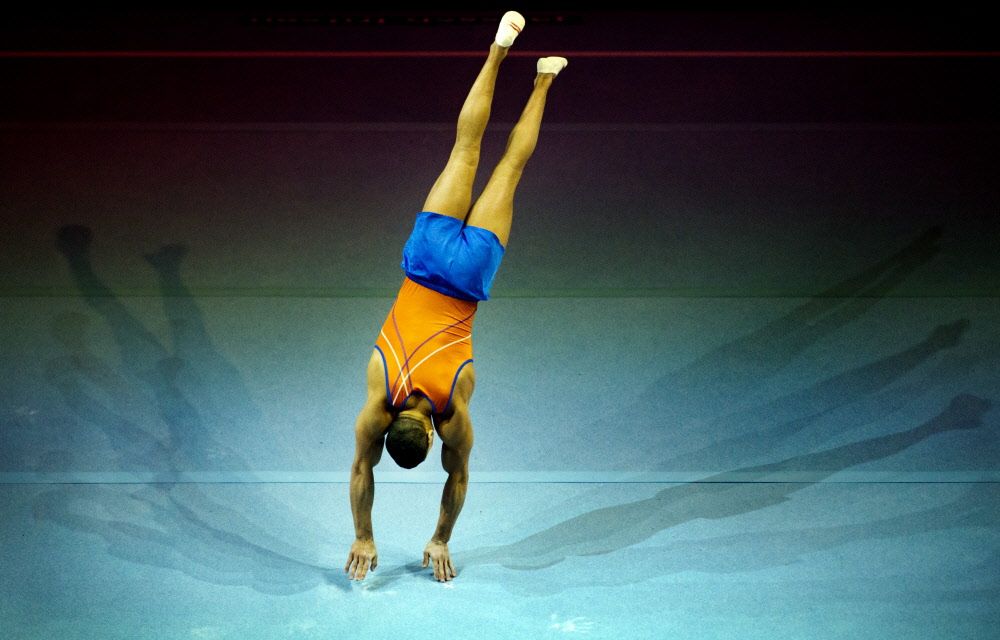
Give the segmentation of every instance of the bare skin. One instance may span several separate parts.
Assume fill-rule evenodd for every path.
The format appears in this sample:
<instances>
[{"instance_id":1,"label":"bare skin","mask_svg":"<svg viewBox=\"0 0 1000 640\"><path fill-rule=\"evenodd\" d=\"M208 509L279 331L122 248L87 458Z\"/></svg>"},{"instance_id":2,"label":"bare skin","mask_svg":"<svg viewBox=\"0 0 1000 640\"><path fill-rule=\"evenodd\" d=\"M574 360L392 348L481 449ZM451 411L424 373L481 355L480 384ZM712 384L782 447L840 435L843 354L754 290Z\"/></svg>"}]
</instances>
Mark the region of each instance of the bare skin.
<instances>
[{"instance_id":1,"label":"bare skin","mask_svg":"<svg viewBox=\"0 0 1000 640\"><path fill-rule=\"evenodd\" d=\"M431 403L421 396L411 396L402 409L393 413L386 397L384 364L375 350L367 368L367 396L355 426L356 449L351 473L350 492L356 535L344 569L352 580L363 580L369 571L377 568L378 558L372 530L371 513L374 495L374 469L381 457L386 432L397 415L406 415L424 423L431 444L436 430L442 441L441 463L448 475L443 492L437 526L423 553L423 567L432 566L435 579L444 582L457 576L448 547L453 528L464 503L469 477L468 462L474 439L469 407L475 384L474 368L469 364L460 372L447 413L432 415ZM445 167L428 194L423 209L463 220L466 224L487 229L495 233L503 246L507 244L512 222L514 193L524 168L536 145L547 94L556 74L536 74L531 94L519 119L508 139L506 149L477 201L472 204L472 190L479 159L481 140L489 118L498 69L508 50L494 43L460 111L455 143Z\"/></svg>"}]
</instances>

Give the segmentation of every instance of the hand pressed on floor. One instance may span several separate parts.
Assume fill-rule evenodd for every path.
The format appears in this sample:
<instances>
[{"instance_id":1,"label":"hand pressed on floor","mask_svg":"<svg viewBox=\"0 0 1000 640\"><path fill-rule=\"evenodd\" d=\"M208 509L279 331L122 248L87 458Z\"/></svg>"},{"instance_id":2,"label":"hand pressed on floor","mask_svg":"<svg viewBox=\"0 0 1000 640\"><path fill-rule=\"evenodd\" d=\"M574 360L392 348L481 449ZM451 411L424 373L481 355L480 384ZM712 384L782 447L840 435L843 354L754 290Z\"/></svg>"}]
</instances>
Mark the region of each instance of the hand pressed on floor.
<instances>
[{"instance_id":1,"label":"hand pressed on floor","mask_svg":"<svg viewBox=\"0 0 1000 640\"><path fill-rule=\"evenodd\" d=\"M370 539L357 539L352 545L345 568L345 572L348 572L350 579L363 580L369 569L374 570L377 566L378 557L376 547L374 541Z\"/></svg>"},{"instance_id":2,"label":"hand pressed on floor","mask_svg":"<svg viewBox=\"0 0 1000 640\"><path fill-rule=\"evenodd\" d=\"M429 563L433 567L435 579L442 582L447 581L457 576L452 564L447 544L448 543L431 540L425 548L423 555L423 561L422 566L427 567Z\"/></svg>"}]
</instances>

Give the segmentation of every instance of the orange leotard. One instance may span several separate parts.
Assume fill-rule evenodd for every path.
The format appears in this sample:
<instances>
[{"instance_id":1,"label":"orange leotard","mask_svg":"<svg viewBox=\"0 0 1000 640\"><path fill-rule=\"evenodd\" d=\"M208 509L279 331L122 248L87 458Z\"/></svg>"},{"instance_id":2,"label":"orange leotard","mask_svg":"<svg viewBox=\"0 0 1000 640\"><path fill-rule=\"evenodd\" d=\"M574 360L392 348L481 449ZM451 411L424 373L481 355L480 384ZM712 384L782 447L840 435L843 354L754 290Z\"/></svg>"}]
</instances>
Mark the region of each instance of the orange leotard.
<instances>
[{"instance_id":1,"label":"orange leotard","mask_svg":"<svg viewBox=\"0 0 1000 640\"><path fill-rule=\"evenodd\" d=\"M403 408L408 397L416 393L425 396L433 406L434 413L444 413L450 404L455 383L462 368L472 362L472 349L471 336L477 302L458 299L438 292L405 278L394 303L380 331L376 345L385 366L387 398L390 405L398 410Z\"/></svg>"}]
</instances>

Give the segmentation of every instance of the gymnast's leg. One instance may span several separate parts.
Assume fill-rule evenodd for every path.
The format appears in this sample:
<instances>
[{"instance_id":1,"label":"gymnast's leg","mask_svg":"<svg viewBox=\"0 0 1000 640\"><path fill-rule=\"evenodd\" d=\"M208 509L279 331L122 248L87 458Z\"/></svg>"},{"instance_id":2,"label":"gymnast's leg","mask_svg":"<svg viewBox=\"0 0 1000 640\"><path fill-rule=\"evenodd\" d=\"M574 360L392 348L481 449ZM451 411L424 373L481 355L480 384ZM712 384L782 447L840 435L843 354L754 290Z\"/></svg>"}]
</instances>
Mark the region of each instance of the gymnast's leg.
<instances>
[{"instance_id":1,"label":"gymnast's leg","mask_svg":"<svg viewBox=\"0 0 1000 640\"><path fill-rule=\"evenodd\" d=\"M494 42L490 47L489 54L462 107L458 119L456 140L446 166L432 187L423 207L423 211L429 211L464 220L469 210L473 184L480 154L481 140L489 118L498 70L509 49Z\"/></svg>"},{"instance_id":2,"label":"gymnast's leg","mask_svg":"<svg viewBox=\"0 0 1000 640\"><path fill-rule=\"evenodd\" d=\"M536 145L548 90L559 72L567 63L565 58L549 57L538 60L533 90L519 119L509 137L505 151L481 195L477 200L465 221L468 225L487 229L495 233L503 246L507 245L513 214L513 197L524 168Z\"/></svg>"}]
</instances>

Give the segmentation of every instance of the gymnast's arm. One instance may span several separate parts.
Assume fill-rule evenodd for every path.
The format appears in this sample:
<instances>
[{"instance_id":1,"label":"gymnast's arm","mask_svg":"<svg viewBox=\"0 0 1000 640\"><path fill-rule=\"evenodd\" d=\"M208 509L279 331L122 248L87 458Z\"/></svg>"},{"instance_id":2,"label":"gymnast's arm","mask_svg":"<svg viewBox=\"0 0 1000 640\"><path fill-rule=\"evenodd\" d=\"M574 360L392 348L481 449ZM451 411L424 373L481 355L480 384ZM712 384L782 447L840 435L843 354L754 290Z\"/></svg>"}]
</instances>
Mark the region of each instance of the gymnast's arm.
<instances>
[{"instance_id":1,"label":"gymnast's arm","mask_svg":"<svg viewBox=\"0 0 1000 640\"><path fill-rule=\"evenodd\" d=\"M371 363L368 369L368 397L356 420L355 433L356 445L350 480L350 498L356 534L356 539L351 548L345 569L351 579L363 580L369 568L375 569L377 565L377 552L373 536L371 517L374 494L374 478L373 469L380 460L384 444L384 436L392 418L386 409L383 373L377 372Z\"/></svg>"},{"instance_id":2,"label":"gymnast's arm","mask_svg":"<svg viewBox=\"0 0 1000 640\"><path fill-rule=\"evenodd\" d=\"M423 567L431 565L437 580L446 582L457 575L451 560L448 545L454 525L462 509L465 499L469 475L469 458L473 442L473 432L467 404L464 399L458 398L455 402L455 414L439 427L442 441L442 464L448 475L442 496L439 518L436 529L424 552Z\"/></svg>"}]
</instances>

